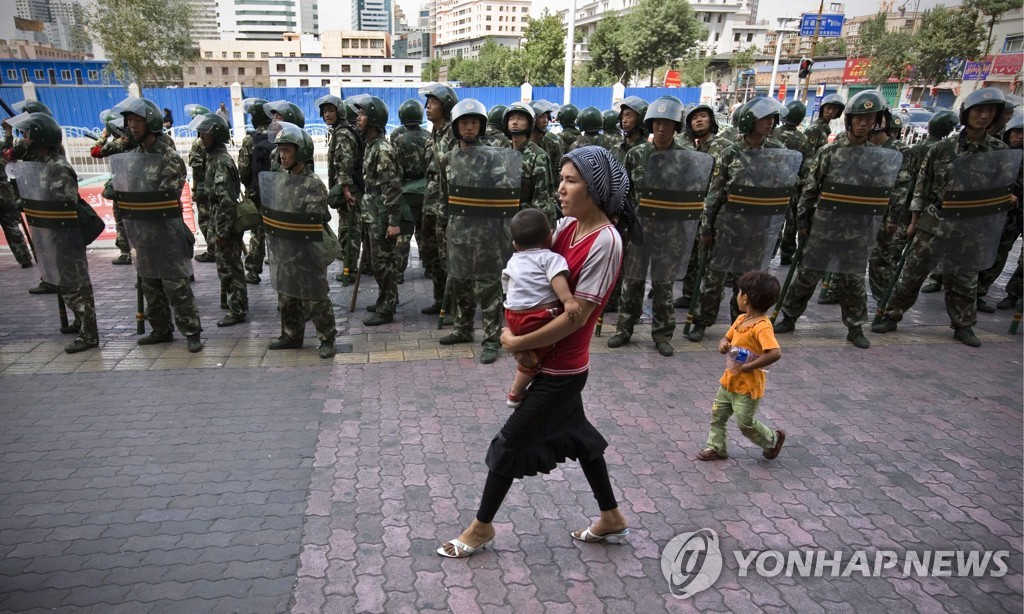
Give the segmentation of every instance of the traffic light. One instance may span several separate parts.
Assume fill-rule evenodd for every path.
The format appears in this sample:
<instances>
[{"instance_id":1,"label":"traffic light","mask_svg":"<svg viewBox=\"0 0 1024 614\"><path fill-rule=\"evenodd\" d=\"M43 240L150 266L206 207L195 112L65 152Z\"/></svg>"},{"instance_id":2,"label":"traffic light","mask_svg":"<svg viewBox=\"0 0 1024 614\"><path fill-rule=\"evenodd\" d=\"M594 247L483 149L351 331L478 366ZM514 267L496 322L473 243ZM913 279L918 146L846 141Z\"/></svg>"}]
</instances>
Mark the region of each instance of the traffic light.
<instances>
[{"instance_id":1,"label":"traffic light","mask_svg":"<svg viewBox=\"0 0 1024 614\"><path fill-rule=\"evenodd\" d=\"M812 59L804 57L800 60L799 67L798 77L801 79L805 79L810 75L814 62Z\"/></svg>"}]
</instances>

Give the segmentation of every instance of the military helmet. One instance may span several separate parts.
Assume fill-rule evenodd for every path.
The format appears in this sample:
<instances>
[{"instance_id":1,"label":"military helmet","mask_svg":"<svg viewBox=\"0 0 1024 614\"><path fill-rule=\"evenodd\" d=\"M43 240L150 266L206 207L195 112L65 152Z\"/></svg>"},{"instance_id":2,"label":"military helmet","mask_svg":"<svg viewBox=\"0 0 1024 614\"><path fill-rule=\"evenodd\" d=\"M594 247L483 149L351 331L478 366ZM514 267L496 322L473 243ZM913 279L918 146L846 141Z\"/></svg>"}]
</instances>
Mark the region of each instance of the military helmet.
<instances>
[{"instance_id":1,"label":"military helmet","mask_svg":"<svg viewBox=\"0 0 1024 614\"><path fill-rule=\"evenodd\" d=\"M887 107L881 110L881 116L879 122L873 127L872 132L884 132L888 133L889 129L892 125L893 121L893 115L890 108Z\"/></svg>"},{"instance_id":2,"label":"military helmet","mask_svg":"<svg viewBox=\"0 0 1024 614\"><path fill-rule=\"evenodd\" d=\"M999 117L1006 105L1006 101L1005 96L1002 91L997 88L991 87L985 87L976 90L967 95L962 102L959 117L959 123L966 126L967 111L974 106L985 105L992 105L997 106L995 117Z\"/></svg>"},{"instance_id":3,"label":"military helmet","mask_svg":"<svg viewBox=\"0 0 1024 614\"><path fill-rule=\"evenodd\" d=\"M158 134L162 132L163 126L163 117L160 108L153 102L147 99L141 98L129 97L121 102L115 107L115 111L119 113L123 116L130 114L138 115L144 119L146 128L151 133Z\"/></svg>"},{"instance_id":4,"label":"military helmet","mask_svg":"<svg viewBox=\"0 0 1024 614\"><path fill-rule=\"evenodd\" d=\"M419 89L419 94L425 98L431 96L436 98L441 101L443 110L445 117L450 118L454 107L458 101L458 97L452 88L440 83L429 83Z\"/></svg>"},{"instance_id":5,"label":"military helmet","mask_svg":"<svg viewBox=\"0 0 1024 614\"><path fill-rule=\"evenodd\" d=\"M187 104L183 106L186 115L193 118L206 114L210 113L209 109L201 105L197 104Z\"/></svg>"},{"instance_id":6,"label":"military helmet","mask_svg":"<svg viewBox=\"0 0 1024 614\"><path fill-rule=\"evenodd\" d=\"M704 111L708 113L710 117L711 127L711 133L715 133L719 132L719 126L717 122L714 109L708 104L702 103L692 107L685 115L683 128L686 133L692 137L696 136L693 132L691 126L691 121L694 115L699 111Z\"/></svg>"},{"instance_id":7,"label":"military helmet","mask_svg":"<svg viewBox=\"0 0 1024 614\"><path fill-rule=\"evenodd\" d=\"M43 112L29 112L25 111L7 120L8 125L19 131L33 142L52 148L57 147L63 140L63 131L52 116Z\"/></svg>"},{"instance_id":8,"label":"military helmet","mask_svg":"<svg viewBox=\"0 0 1024 614\"><path fill-rule=\"evenodd\" d=\"M484 134L486 127L487 119L486 108L480 101L470 98L459 101L452 110L452 119L451 128L453 136L457 140L462 140L458 130L458 120L461 118L467 118L476 117L479 121L479 127L478 138Z\"/></svg>"},{"instance_id":9,"label":"military helmet","mask_svg":"<svg viewBox=\"0 0 1024 614\"><path fill-rule=\"evenodd\" d=\"M619 105L619 126L621 129L621 114L623 109L627 108L637 113L639 117L636 125L642 129L645 125L645 116L649 106L647 102L641 98L636 96L630 96L623 99Z\"/></svg>"},{"instance_id":10,"label":"military helmet","mask_svg":"<svg viewBox=\"0 0 1024 614\"><path fill-rule=\"evenodd\" d=\"M320 117L322 118L324 114L324 105L330 105L334 106L339 116L344 112L342 99L340 97L328 94L317 99L314 104L319 111Z\"/></svg>"},{"instance_id":11,"label":"military helmet","mask_svg":"<svg viewBox=\"0 0 1024 614\"><path fill-rule=\"evenodd\" d=\"M894 138L899 139L901 136L905 127L905 122L900 114L891 115L887 130L888 134Z\"/></svg>"},{"instance_id":12,"label":"military helmet","mask_svg":"<svg viewBox=\"0 0 1024 614\"><path fill-rule=\"evenodd\" d=\"M1008 144L1009 137L1012 130L1020 130L1024 129L1024 114L1018 113L1014 113L1013 115L1004 127L1002 133L1002 140Z\"/></svg>"},{"instance_id":13,"label":"military helmet","mask_svg":"<svg viewBox=\"0 0 1024 614\"><path fill-rule=\"evenodd\" d=\"M296 105L285 100L279 100L266 103L263 107L266 114L273 120L276 113L282 116L282 120L277 120L291 123L303 129L305 121L303 111Z\"/></svg>"},{"instance_id":14,"label":"military helmet","mask_svg":"<svg viewBox=\"0 0 1024 614\"><path fill-rule=\"evenodd\" d=\"M43 113L51 117L54 117L48 106L37 100L24 100L15 103L12 105L12 109L20 113Z\"/></svg>"},{"instance_id":15,"label":"military helmet","mask_svg":"<svg viewBox=\"0 0 1024 614\"><path fill-rule=\"evenodd\" d=\"M605 134L614 134L618 133L619 113L609 109L602 112L603 120L603 130Z\"/></svg>"},{"instance_id":16,"label":"military helmet","mask_svg":"<svg viewBox=\"0 0 1024 614\"><path fill-rule=\"evenodd\" d=\"M528 124L525 130L525 134L529 135L532 130L535 121L533 109L528 105L522 102L513 102L505 109L502 120L502 127L505 132L511 136L512 133L508 130L508 122L509 116L513 113L520 113L526 115L528 119Z\"/></svg>"},{"instance_id":17,"label":"military helmet","mask_svg":"<svg viewBox=\"0 0 1024 614\"><path fill-rule=\"evenodd\" d=\"M195 116L193 120L188 124L187 128L198 133L209 133L218 144L227 144L230 139L228 123L221 117L214 113L207 112L207 113Z\"/></svg>"},{"instance_id":18,"label":"military helmet","mask_svg":"<svg viewBox=\"0 0 1024 614\"><path fill-rule=\"evenodd\" d=\"M738 105L734 110L731 117L731 125L735 127L738 123L738 121L743 105Z\"/></svg>"},{"instance_id":19,"label":"military helmet","mask_svg":"<svg viewBox=\"0 0 1024 614\"><path fill-rule=\"evenodd\" d=\"M580 113L580 109L573 104L569 103L559 108L558 115L558 123L564 127L568 127L575 124Z\"/></svg>"},{"instance_id":20,"label":"military helmet","mask_svg":"<svg viewBox=\"0 0 1024 614\"><path fill-rule=\"evenodd\" d=\"M785 106L788 112L786 115L784 120L786 124L793 126L799 125L806 118L806 106L801 100L794 100L786 103Z\"/></svg>"},{"instance_id":21,"label":"military helmet","mask_svg":"<svg viewBox=\"0 0 1024 614\"><path fill-rule=\"evenodd\" d=\"M272 121L264 109L264 105L268 103L266 100L259 98L245 98L242 103L244 113L251 115L252 125L256 128L268 125Z\"/></svg>"},{"instance_id":22,"label":"military helmet","mask_svg":"<svg viewBox=\"0 0 1024 614\"><path fill-rule=\"evenodd\" d=\"M783 112L787 109L775 99L770 97L761 97L750 100L741 107L736 126L741 135L748 135L752 133L755 122L766 117L775 116L773 128L780 123Z\"/></svg>"},{"instance_id":23,"label":"military helmet","mask_svg":"<svg viewBox=\"0 0 1024 614\"><path fill-rule=\"evenodd\" d=\"M492 106L488 113L488 124L502 130L502 120L506 106L499 104Z\"/></svg>"},{"instance_id":24,"label":"military helmet","mask_svg":"<svg viewBox=\"0 0 1024 614\"><path fill-rule=\"evenodd\" d=\"M673 121L676 125L675 132L681 132L682 128L682 116L683 104L679 99L673 96L663 96L651 102L647 109L644 120L644 125L648 133L652 132L653 121L656 119L665 119Z\"/></svg>"},{"instance_id":25,"label":"military helmet","mask_svg":"<svg viewBox=\"0 0 1024 614\"><path fill-rule=\"evenodd\" d=\"M415 99L408 99L401 104L398 111L399 122L405 126L418 126L422 124L424 117L424 109L422 103Z\"/></svg>"},{"instance_id":26,"label":"military helmet","mask_svg":"<svg viewBox=\"0 0 1024 614\"><path fill-rule=\"evenodd\" d=\"M312 139L308 133L299 126L289 122L283 121L273 121L268 132L269 140L273 143L279 145L283 143L289 143L297 146L296 159L298 161L305 162L312 161L314 157L314 147Z\"/></svg>"},{"instance_id":27,"label":"military helmet","mask_svg":"<svg viewBox=\"0 0 1024 614\"><path fill-rule=\"evenodd\" d=\"M106 127L108 131L116 136L120 136L124 133L123 121L123 117L116 113L111 109L104 109L99 115L100 122Z\"/></svg>"},{"instance_id":28,"label":"military helmet","mask_svg":"<svg viewBox=\"0 0 1024 614\"><path fill-rule=\"evenodd\" d=\"M358 112L354 106L351 98L348 98L343 101L345 109L345 119L350 122L355 122L358 117Z\"/></svg>"},{"instance_id":29,"label":"military helmet","mask_svg":"<svg viewBox=\"0 0 1024 614\"><path fill-rule=\"evenodd\" d=\"M532 101L529 104L534 113L534 119L538 118L547 113L551 113L552 109L551 103L545 100L541 99Z\"/></svg>"},{"instance_id":30,"label":"military helmet","mask_svg":"<svg viewBox=\"0 0 1024 614\"><path fill-rule=\"evenodd\" d=\"M828 104L833 104L839 106L841 112L845 111L847 104L844 98L838 94L830 94L823 97L820 107L821 108ZM853 98L852 97L851 102L852 104Z\"/></svg>"},{"instance_id":31,"label":"military helmet","mask_svg":"<svg viewBox=\"0 0 1024 614\"><path fill-rule=\"evenodd\" d=\"M601 111L596 107L590 106L584 108L578 115L578 127L583 133L600 131L603 127L603 116Z\"/></svg>"},{"instance_id":32,"label":"military helmet","mask_svg":"<svg viewBox=\"0 0 1024 614\"><path fill-rule=\"evenodd\" d=\"M389 112L387 107L383 100L377 97L362 95L353 99L353 104L357 110L361 110L368 118L368 125L378 128L382 132L386 132L387 124L389 117Z\"/></svg>"},{"instance_id":33,"label":"military helmet","mask_svg":"<svg viewBox=\"0 0 1024 614\"><path fill-rule=\"evenodd\" d=\"M949 135L958 123L956 114L952 111L948 109L941 109L934 114L928 121L928 134L933 138L942 139Z\"/></svg>"},{"instance_id":34,"label":"military helmet","mask_svg":"<svg viewBox=\"0 0 1024 614\"><path fill-rule=\"evenodd\" d=\"M875 89L869 89L859 92L849 99L849 103L844 107L846 130L850 131L850 117L857 115L861 115L874 114L876 118L875 123L876 125L882 117L883 112L888 109L888 102L882 93Z\"/></svg>"}]
</instances>

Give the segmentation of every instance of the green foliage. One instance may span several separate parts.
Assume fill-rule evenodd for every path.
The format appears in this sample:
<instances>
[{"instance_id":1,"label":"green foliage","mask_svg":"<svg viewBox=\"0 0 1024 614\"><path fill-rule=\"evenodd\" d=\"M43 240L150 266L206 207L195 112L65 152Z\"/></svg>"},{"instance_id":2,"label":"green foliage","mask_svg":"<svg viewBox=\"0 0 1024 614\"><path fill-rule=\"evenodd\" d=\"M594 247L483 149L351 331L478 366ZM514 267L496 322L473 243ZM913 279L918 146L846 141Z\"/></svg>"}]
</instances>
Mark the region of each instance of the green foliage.
<instances>
[{"instance_id":1,"label":"green foliage","mask_svg":"<svg viewBox=\"0 0 1024 614\"><path fill-rule=\"evenodd\" d=\"M846 40L841 37L835 37L833 38L827 38L820 40L815 51L815 57L848 57L848 52Z\"/></svg>"},{"instance_id":2,"label":"green foliage","mask_svg":"<svg viewBox=\"0 0 1024 614\"><path fill-rule=\"evenodd\" d=\"M711 79L711 75L708 70L710 65L710 58L693 56L685 58L680 65L680 69L681 79L684 86L697 86Z\"/></svg>"},{"instance_id":3,"label":"green foliage","mask_svg":"<svg viewBox=\"0 0 1024 614\"><path fill-rule=\"evenodd\" d=\"M985 23L988 34L985 40L985 44L981 54L983 56L991 52L993 45L993 29L1000 16L1012 9L1019 8L1023 5L1021 0L964 0L963 9L966 13L973 14L975 21L981 16L985 17Z\"/></svg>"},{"instance_id":4,"label":"green foliage","mask_svg":"<svg viewBox=\"0 0 1024 614\"><path fill-rule=\"evenodd\" d=\"M641 0L623 20L622 33L622 57L633 74L650 73L652 80L655 69L682 57L700 41L707 37L707 29L696 19L694 11L688 0Z\"/></svg>"},{"instance_id":5,"label":"green foliage","mask_svg":"<svg viewBox=\"0 0 1024 614\"><path fill-rule=\"evenodd\" d=\"M880 12L872 19L865 22L860 28L860 53L871 58L871 63L867 70L868 82L879 85L894 77L902 81L909 75L910 69L909 65L914 38L910 33L902 31L888 31L887 26L887 18L885 13Z\"/></svg>"},{"instance_id":6,"label":"green foliage","mask_svg":"<svg viewBox=\"0 0 1024 614\"><path fill-rule=\"evenodd\" d=\"M755 54L758 53L758 49L754 45L744 50L735 52L728 63L733 72L745 70L754 66L755 60Z\"/></svg>"},{"instance_id":7,"label":"green foliage","mask_svg":"<svg viewBox=\"0 0 1024 614\"><path fill-rule=\"evenodd\" d=\"M435 82L440 80L440 70L444 63L440 58L433 58L423 64L421 75L422 80L426 82Z\"/></svg>"},{"instance_id":8,"label":"green foliage","mask_svg":"<svg viewBox=\"0 0 1024 614\"><path fill-rule=\"evenodd\" d=\"M624 83L629 83L632 73L623 55L625 19L608 12L600 22L588 41L588 45L591 61L588 65L592 67L593 74L610 75L614 78L612 83L620 80Z\"/></svg>"},{"instance_id":9,"label":"green foliage","mask_svg":"<svg viewBox=\"0 0 1024 614\"><path fill-rule=\"evenodd\" d=\"M596 67L593 61L576 65L574 69L573 74L573 85L579 87L587 87L610 86L618 81L618 75L615 75L602 68Z\"/></svg>"},{"instance_id":10,"label":"green foliage","mask_svg":"<svg viewBox=\"0 0 1024 614\"><path fill-rule=\"evenodd\" d=\"M529 80L534 85L554 85L561 84L564 78L565 38L561 18L545 10L543 16L537 19L530 19L524 35L525 41L523 47Z\"/></svg>"},{"instance_id":11,"label":"green foliage","mask_svg":"<svg viewBox=\"0 0 1024 614\"><path fill-rule=\"evenodd\" d=\"M181 65L194 59L195 55L191 36L192 14L188 0L97 0L86 12L84 18L87 34L91 40L103 47L110 61L110 68L119 79L126 83L134 81L142 88L147 84L170 80L181 81Z\"/></svg>"},{"instance_id":12,"label":"green foliage","mask_svg":"<svg viewBox=\"0 0 1024 614\"><path fill-rule=\"evenodd\" d=\"M984 31L973 16L967 12L939 7L923 15L921 27L914 37L911 65L913 66L912 81L933 85L947 80L949 76L949 58L976 58L982 55L981 43L984 39Z\"/></svg>"}]
</instances>

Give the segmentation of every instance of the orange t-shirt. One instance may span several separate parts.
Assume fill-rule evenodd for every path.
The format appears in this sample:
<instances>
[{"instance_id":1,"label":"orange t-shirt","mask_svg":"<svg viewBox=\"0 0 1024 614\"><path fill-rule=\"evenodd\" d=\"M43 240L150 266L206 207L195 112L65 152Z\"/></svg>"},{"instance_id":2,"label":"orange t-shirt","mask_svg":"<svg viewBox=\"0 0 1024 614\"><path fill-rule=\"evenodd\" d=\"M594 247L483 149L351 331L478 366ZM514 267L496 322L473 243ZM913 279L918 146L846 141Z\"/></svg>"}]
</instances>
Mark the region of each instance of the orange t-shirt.
<instances>
[{"instance_id":1,"label":"orange t-shirt","mask_svg":"<svg viewBox=\"0 0 1024 614\"><path fill-rule=\"evenodd\" d=\"M745 326L746 314L741 314L727 332L726 337L734 347L744 347L762 356L768 350L780 348L774 334L771 322L767 317L760 317L750 324ZM728 392L747 394L753 399L759 399L764 395L766 376L764 371L760 369L745 373L734 373L727 368L719 382Z\"/></svg>"}]
</instances>

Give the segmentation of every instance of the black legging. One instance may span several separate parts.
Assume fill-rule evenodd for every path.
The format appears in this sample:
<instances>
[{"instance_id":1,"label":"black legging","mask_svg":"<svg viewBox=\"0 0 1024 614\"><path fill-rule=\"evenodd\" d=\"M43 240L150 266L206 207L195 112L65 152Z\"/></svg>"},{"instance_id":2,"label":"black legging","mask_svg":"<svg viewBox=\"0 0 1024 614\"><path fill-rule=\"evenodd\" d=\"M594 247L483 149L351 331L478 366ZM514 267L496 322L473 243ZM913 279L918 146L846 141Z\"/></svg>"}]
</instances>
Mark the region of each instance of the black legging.
<instances>
[{"instance_id":1,"label":"black legging","mask_svg":"<svg viewBox=\"0 0 1024 614\"><path fill-rule=\"evenodd\" d=\"M609 511L617 508L617 503L611 486L605 459L601 456L593 460L586 460L580 459L580 465L602 512ZM480 506L475 518L482 523L491 523L513 482L513 478L499 475L489 470L485 484Z\"/></svg>"}]
</instances>

